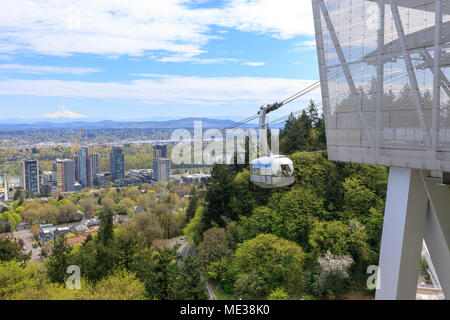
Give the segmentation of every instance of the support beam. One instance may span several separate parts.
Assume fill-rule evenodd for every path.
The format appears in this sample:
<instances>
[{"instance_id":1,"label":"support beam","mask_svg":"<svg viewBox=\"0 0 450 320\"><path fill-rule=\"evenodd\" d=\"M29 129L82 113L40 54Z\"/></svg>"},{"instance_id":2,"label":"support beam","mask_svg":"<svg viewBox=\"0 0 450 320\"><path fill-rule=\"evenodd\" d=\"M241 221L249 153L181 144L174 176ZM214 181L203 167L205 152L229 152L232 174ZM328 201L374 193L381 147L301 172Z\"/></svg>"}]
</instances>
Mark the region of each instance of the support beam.
<instances>
[{"instance_id":1,"label":"support beam","mask_svg":"<svg viewBox=\"0 0 450 320\"><path fill-rule=\"evenodd\" d=\"M422 58L425 62L424 61L424 66L429 69L433 74L434 76L434 70L433 65L434 67L434 60L430 54L427 50L423 50L425 51L419 53ZM441 82L441 87L446 93L449 98L450 98L450 82L442 70L440 66L439 70Z\"/></svg>"},{"instance_id":2,"label":"support beam","mask_svg":"<svg viewBox=\"0 0 450 320\"><path fill-rule=\"evenodd\" d=\"M376 300L416 300L416 295L420 261L428 200L424 184L419 170L402 168L390 168L385 212L379 264L379 283L380 287L376 292Z\"/></svg>"},{"instance_id":3,"label":"support beam","mask_svg":"<svg viewBox=\"0 0 450 320\"><path fill-rule=\"evenodd\" d=\"M316 41L319 70L321 82L322 97L323 105L323 110L325 114L331 112L330 107L330 97L328 83L328 79L326 67L326 63L324 45L323 35L322 24L320 13L319 0L313 0L312 6L313 10L314 23L315 29L315 37ZM326 122L326 128L327 126L328 117L324 117Z\"/></svg>"},{"instance_id":4,"label":"support beam","mask_svg":"<svg viewBox=\"0 0 450 320\"><path fill-rule=\"evenodd\" d=\"M384 92L384 65L383 56L384 52L385 30L385 7L384 0L378 0L379 11L380 19L378 33L378 44L377 67L377 81L376 86L377 86L376 109L376 142L377 158L379 155L381 140L381 128L382 124L381 113L381 107L383 102Z\"/></svg>"},{"instance_id":5,"label":"support beam","mask_svg":"<svg viewBox=\"0 0 450 320\"><path fill-rule=\"evenodd\" d=\"M433 94L432 117L432 141L433 149L436 153L438 148L439 134L439 128L441 93L440 63L441 57L441 49L440 42L442 26L442 21L441 0L435 0L435 18L434 41L434 52L433 75Z\"/></svg>"},{"instance_id":6,"label":"support beam","mask_svg":"<svg viewBox=\"0 0 450 320\"><path fill-rule=\"evenodd\" d=\"M426 223L424 235L426 244L440 284L446 299L450 301L450 190L448 186L439 184L438 180L428 178L422 173L422 179L423 179L429 201L429 205L426 219Z\"/></svg>"}]
</instances>

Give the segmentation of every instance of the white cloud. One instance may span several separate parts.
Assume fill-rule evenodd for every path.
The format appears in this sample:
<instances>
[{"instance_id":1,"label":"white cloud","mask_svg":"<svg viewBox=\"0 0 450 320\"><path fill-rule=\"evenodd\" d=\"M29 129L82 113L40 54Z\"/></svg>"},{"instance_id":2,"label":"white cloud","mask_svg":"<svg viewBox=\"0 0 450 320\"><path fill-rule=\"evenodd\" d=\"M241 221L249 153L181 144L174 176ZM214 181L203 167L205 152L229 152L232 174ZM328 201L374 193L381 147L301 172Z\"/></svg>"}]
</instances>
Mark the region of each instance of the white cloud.
<instances>
[{"instance_id":1,"label":"white cloud","mask_svg":"<svg viewBox=\"0 0 450 320\"><path fill-rule=\"evenodd\" d=\"M175 55L173 56L164 57L159 59L158 60L158 61L163 62L190 62L196 64L220 64L230 62L236 62L240 61L238 59L230 58L203 58L187 57L184 55Z\"/></svg>"},{"instance_id":2,"label":"white cloud","mask_svg":"<svg viewBox=\"0 0 450 320\"><path fill-rule=\"evenodd\" d=\"M3 2L0 14L0 53L28 52L49 55L63 56L87 53L112 57L124 55L139 56L156 53L160 59L165 58L174 61L192 61L199 64L203 62L193 58L205 52L206 45L212 39L218 39L211 32L212 26L238 29L242 31L268 34L274 37L286 39L301 35L314 35L310 0L234 0L220 8L197 8L195 0L151 0L147 1L137 0L78 0L75 5L67 6L66 1L54 0L15 0Z\"/></svg>"},{"instance_id":3,"label":"white cloud","mask_svg":"<svg viewBox=\"0 0 450 320\"><path fill-rule=\"evenodd\" d=\"M68 119L79 119L88 118L88 117L71 111L66 109L62 106L60 106L58 111L54 113L50 114L46 114L42 117L53 119L63 118Z\"/></svg>"},{"instance_id":4,"label":"white cloud","mask_svg":"<svg viewBox=\"0 0 450 320\"><path fill-rule=\"evenodd\" d=\"M221 18L223 19L219 24L225 26L232 27L244 31L263 33L268 33L278 38L287 39L300 35L314 35L314 29L311 0L233 0L230 6L224 9L225 13Z\"/></svg>"},{"instance_id":5,"label":"white cloud","mask_svg":"<svg viewBox=\"0 0 450 320\"><path fill-rule=\"evenodd\" d=\"M312 40L303 41L294 45L294 48L289 51L290 52L301 52L313 50L316 50L316 42L314 39L310 39Z\"/></svg>"},{"instance_id":6,"label":"white cloud","mask_svg":"<svg viewBox=\"0 0 450 320\"><path fill-rule=\"evenodd\" d=\"M0 64L0 72L4 71L5 72L12 72L28 74L63 74L84 75L96 72L101 72L101 70L96 68L91 68L69 67L47 66L22 65L22 64Z\"/></svg>"},{"instance_id":7,"label":"white cloud","mask_svg":"<svg viewBox=\"0 0 450 320\"><path fill-rule=\"evenodd\" d=\"M137 101L151 105L170 104L201 105L209 106L216 105L238 105L248 103L259 105L265 103L271 103L285 98L316 81L312 80L247 77L196 77L161 75L149 75L151 78L139 79L124 83L118 82L92 82L76 81L11 79L0 81L0 95L21 95L66 98L87 98L111 100L118 99ZM321 100L320 91L318 90L303 98Z\"/></svg>"},{"instance_id":8,"label":"white cloud","mask_svg":"<svg viewBox=\"0 0 450 320\"><path fill-rule=\"evenodd\" d=\"M249 66L264 66L265 64L265 62L245 62L242 64Z\"/></svg>"}]
</instances>

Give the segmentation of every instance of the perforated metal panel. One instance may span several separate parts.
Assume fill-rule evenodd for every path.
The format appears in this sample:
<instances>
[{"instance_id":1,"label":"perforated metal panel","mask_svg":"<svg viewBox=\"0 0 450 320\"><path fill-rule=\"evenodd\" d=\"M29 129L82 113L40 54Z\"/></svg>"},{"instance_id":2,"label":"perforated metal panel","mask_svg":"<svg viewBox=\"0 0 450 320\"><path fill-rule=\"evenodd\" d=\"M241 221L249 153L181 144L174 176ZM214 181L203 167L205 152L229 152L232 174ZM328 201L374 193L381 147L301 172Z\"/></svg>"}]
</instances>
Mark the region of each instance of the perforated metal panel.
<instances>
[{"instance_id":1,"label":"perforated metal panel","mask_svg":"<svg viewBox=\"0 0 450 320\"><path fill-rule=\"evenodd\" d=\"M325 118L329 158L333 160L433 170L450 171L450 71L450 0L379 0L313 0L313 5L319 65L322 85L323 106Z\"/></svg>"}]
</instances>

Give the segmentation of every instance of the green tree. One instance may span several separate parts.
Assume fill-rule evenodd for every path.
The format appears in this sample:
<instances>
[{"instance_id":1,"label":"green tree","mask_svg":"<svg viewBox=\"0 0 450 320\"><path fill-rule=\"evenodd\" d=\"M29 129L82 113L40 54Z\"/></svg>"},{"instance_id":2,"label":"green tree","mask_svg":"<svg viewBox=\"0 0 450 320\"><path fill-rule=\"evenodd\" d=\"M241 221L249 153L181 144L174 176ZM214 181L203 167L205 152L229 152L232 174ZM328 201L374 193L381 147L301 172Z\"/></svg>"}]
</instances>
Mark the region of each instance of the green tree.
<instances>
[{"instance_id":1,"label":"green tree","mask_svg":"<svg viewBox=\"0 0 450 320\"><path fill-rule=\"evenodd\" d=\"M45 205L41 207L39 213L40 219L46 223L55 223L58 221L58 217L60 213L59 209L54 205L50 204L45 204Z\"/></svg>"},{"instance_id":2,"label":"green tree","mask_svg":"<svg viewBox=\"0 0 450 320\"><path fill-rule=\"evenodd\" d=\"M117 206L117 213L120 215L130 215L130 216L135 213L134 212L135 202L129 198L127 197L121 200Z\"/></svg>"},{"instance_id":3,"label":"green tree","mask_svg":"<svg viewBox=\"0 0 450 320\"><path fill-rule=\"evenodd\" d=\"M351 218L360 217L368 217L370 208L377 208L382 207L382 203L381 199L377 196L376 192L364 186L359 179L355 178L348 178L344 181L343 186L345 190L344 199L344 205L343 209L345 214L346 215Z\"/></svg>"},{"instance_id":4,"label":"green tree","mask_svg":"<svg viewBox=\"0 0 450 320\"><path fill-rule=\"evenodd\" d=\"M203 216L204 208L202 207L197 208L197 209L194 217L185 228L184 227L183 233L188 236L194 241L195 245L199 244L201 240L203 231L204 229L203 220Z\"/></svg>"},{"instance_id":5,"label":"green tree","mask_svg":"<svg viewBox=\"0 0 450 320\"><path fill-rule=\"evenodd\" d=\"M101 280L94 286L88 298L91 300L145 300L145 285L133 274L126 270L120 270Z\"/></svg>"},{"instance_id":6,"label":"green tree","mask_svg":"<svg viewBox=\"0 0 450 320\"><path fill-rule=\"evenodd\" d=\"M170 287L173 283L178 275L179 269L178 261L180 257L175 249L162 248L156 248L152 256L151 273L150 279L147 283L146 287L148 292L151 293L152 297L156 298L160 300L169 298L170 291Z\"/></svg>"},{"instance_id":7,"label":"green tree","mask_svg":"<svg viewBox=\"0 0 450 320\"><path fill-rule=\"evenodd\" d=\"M38 290L40 287L39 277L37 275L37 271L28 265L22 265L20 262L13 259L9 261L0 261L0 299L13 299L15 295L19 293L24 290L31 289Z\"/></svg>"},{"instance_id":8,"label":"green tree","mask_svg":"<svg viewBox=\"0 0 450 320\"><path fill-rule=\"evenodd\" d=\"M241 277L240 281L244 283L248 286L253 286L261 297L266 296L273 290L281 286L286 288L287 292L294 294L298 294L303 291L304 283L303 275L304 255L302 248L293 242L286 240L270 234L262 234L253 239L245 241L239 245L232 259L229 271L236 280ZM254 281L249 284L248 281Z\"/></svg>"},{"instance_id":9,"label":"green tree","mask_svg":"<svg viewBox=\"0 0 450 320\"><path fill-rule=\"evenodd\" d=\"M186 218L187 222L190 222L194 217L196 211L199 205L201 198L200 193L197 189L195 185L194 184L191 188L189 202L188 206L186 210Z\"/></svg>"},{"instance_id":10,"label":"green tree","mask_svg":"<svg viewBox=\"0 0 450 320\"><path fill-rule=\"evenodd\" d=\"M289 295L288 294L284 288L280 287L281 288L276 288L276 289L271 291L270 295L268 296L268 300L287 300L289 299Z\"/></svg>"},{"instance_id":11,"label":"green tree","mask_svg":"<svg viewBox=\"0 0 450 320\"><path fill-rule=\"evenodd\" d=\"M308 240L312 225L314 221L327 216L322 198L318 197L312 188L299 188L297 187L286 193L279 193L274 195L270 201L273 216L267 222L272 224L271 229L274 234L289 240L297 242L302 248L309 249Z\"/></svg>"},{"instance_id":12,"label":"green tree","mask_svg":"<svg viewBox=\"0 0 450 320\"><path fill-rule=\"evenodd\" d=\"M46 268L48 277L51 281L56 283L63 284L67 277L67 268L70 264L71 258L70 254L72 250L72 248L66 244L66 240L64 234L60 234L60 235L55 241L53 249L53 253L50 258L46 262Z\"/></svg>"},{"instance_id":13,"label":"green tree","mask_svg":"<svg viewBox=\"0 0 450 320\"><path fill-rule=\"evenodd\" d=\"M113 200L109 198L105 198L102 202L103 208L102 212L101 217L100 229L98 235L98 241L107 247L112 240L114 235L113 228L113 212L114 204Z\"/></svg>"},{"instance_id":14,"label":"green tree","mask_svg":"<svg viewBox=\"0 0 450 320\"><path fill-rule=\"evenodd\" d=\"M60 213L57 219L59 223L65 223L80 220L80 216L77 209L76 205L71 202L70 200L67 200L62 203L59 204L58 208L60 212Z\"/></svg>"},{"instance_id":15,"label":"green tree","mask_svg":"<svg viewBox=\"0 0 450 320\"><path fill-rule=\"evenodd\" d=\"M194 257L188 257L185 261L183 266L178 273L178 275L170 282L169 289L169 299L180 300L207 300L208 296L206 290L206 286L201 270L202 270L200 262Z\"/></svg>"},{"instance_id":16,"label":"green tree","mask_svg":"<svg viewBox=\"0 0 450 320\"><path fill-rule=\"evenodd\" d=\"M213 262L219 261L221 258L230 256L232 252L228 245L225 229L221 228L212 228L204 232L202 242L199 244L197 254L198 258L205 266Z\"/></svg>"},{"instance_id":17,"label":"green tree","mask_svg":"<svg viewBox=\"0 0 450 320\"><path fill-rule=\"evenodd\" d=\"M12 261L12 260L24 263L30 259L31 257L31 251L27 254L22 254L21 252L22 248L21 247L15 240L8 238L0 238L0 261Z\"/></svg>"},{"instance_id":18,"label":"green tree","mask_svg":"<svg viewBox=\"0 0 450 320\"><path fill-rule=\"evenodd\" d=\"M94 198L84 198L79 201L79 204L83 211L86 219L90 219L90 218L95 211L97 204Z\"/></svg>"},{"instance_id":19,"label":"green tree","mask_svg":"<svg viewBox=\"0 0 450 320\"><path fill-rule=\"evenodd\" d=\"M215 164L211 170L211 177L205 197L205 209L203 213L203 222L205 229L209 229L214 225L224 227L226 223L226 219L233 220L237 220L237 217L232 209L232 199L235 191L234 174L232 167L227 165L219 164Z\"/></svg>"},{"instance_id":20,"label":"green tree","mask_svg":"<svg viewBox=\"0 0 450 320\"><path fill-rule=\"evenodd\" d=\"M324 254L328 251L335 255L342 255L351 254L352 256L357 262L361 259L365 259L368 253L367 242L367 235L363 226L355 220L351 220L348 225L340 221L328 221L322 222L316 221L313 226L309 240L312 250L316 257Z\"/></svg>"},{"instance_id":21,"label":"green tree","mask_svg":"<svg viewBox=\"0 0 450 320\"><path fill-rule=\"evenodd\" d=\"M159 238L162 236L163 232L158 220L157 216L151 212L145 211L145 212L136 213L135 217L127 221L122 227L122 231L127 234L127 237L131 239L133 238L137 240L140 239L142 240L146 248L150 249L152 245L154 240Z\"/></svg>"}]
</instances>

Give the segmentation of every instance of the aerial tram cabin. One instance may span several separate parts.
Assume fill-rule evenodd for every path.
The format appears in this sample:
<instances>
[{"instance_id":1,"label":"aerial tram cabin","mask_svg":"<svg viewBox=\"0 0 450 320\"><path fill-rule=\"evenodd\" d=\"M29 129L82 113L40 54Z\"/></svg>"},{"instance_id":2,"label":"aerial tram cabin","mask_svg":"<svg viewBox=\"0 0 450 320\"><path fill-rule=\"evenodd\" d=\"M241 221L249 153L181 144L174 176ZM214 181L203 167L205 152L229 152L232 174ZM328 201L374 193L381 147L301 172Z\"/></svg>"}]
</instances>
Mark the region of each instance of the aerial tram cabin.
<instances>
[{"instance_id":1,"label":"aerial tram cabin","mask_svg":"<svg viewBox=\"0 0 450 320\"><path fill-rule=\"evenodd\" d=\"M266 156L255 159L250 163L251 174L250 178L251 182L260 187L265 188L277 188L287 186L294 183L294 168L293 163L290 159L283 155L272 155L270 150L261 150L259 151ZM259 112L260 119L259 120L259 128L264 129L267 127L266 118L267 113L275 110L282 106L282 104L276 103L271 105L263 106Z\"/></svg>"},{"instance_id":2,"label":"aerial tram cabin","mask_svg":"<svg viewBox=\"0 0 450 320\"><path fill-rule=\"evenodd\" d=\"M292 161L284 155L272 155L270 156L258 158L253 160L250 165L251 175L250 180L256 185L263 188L276 188L290 185L294 183L294 169Z\"/></svg>"}]
</instances>

